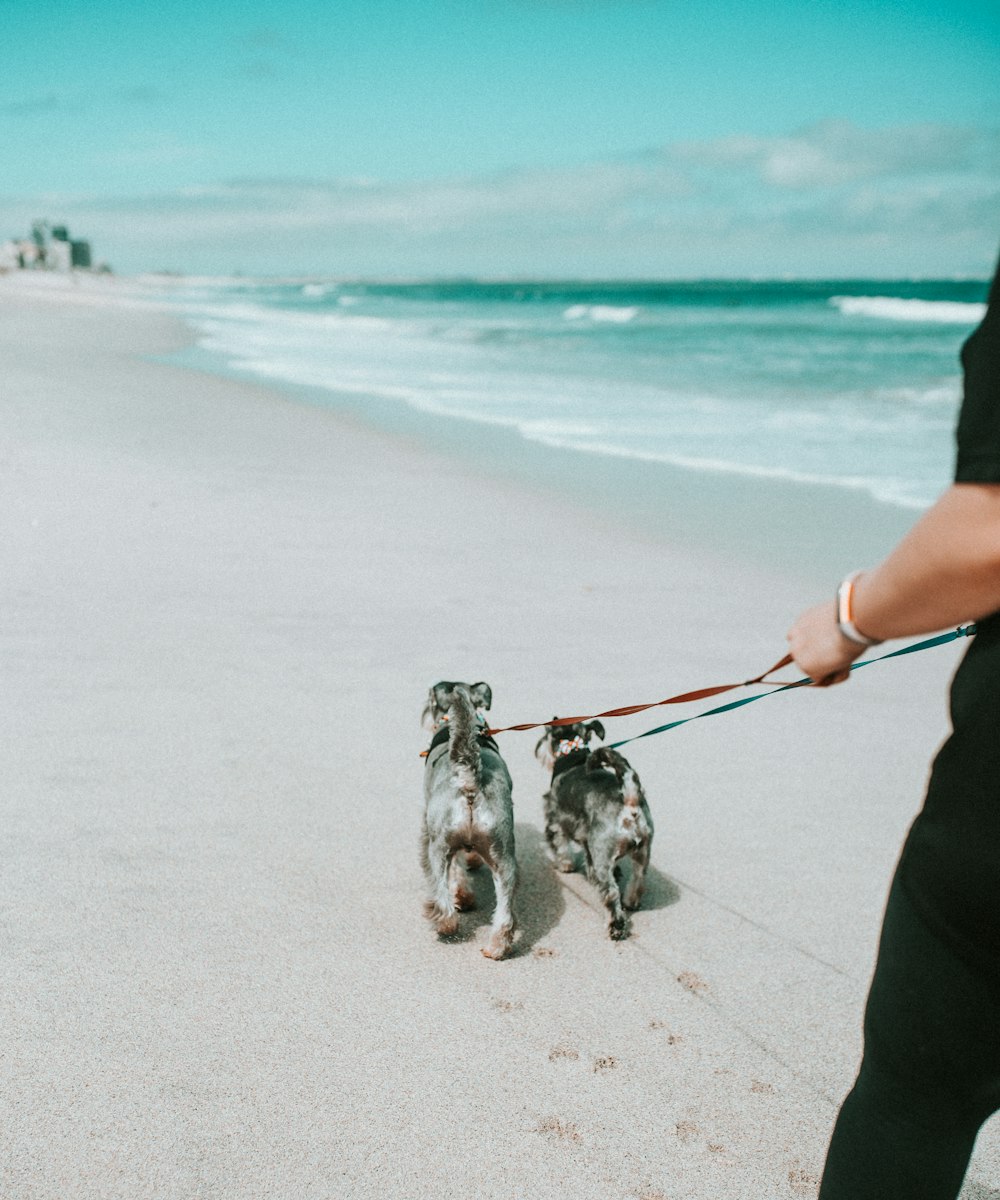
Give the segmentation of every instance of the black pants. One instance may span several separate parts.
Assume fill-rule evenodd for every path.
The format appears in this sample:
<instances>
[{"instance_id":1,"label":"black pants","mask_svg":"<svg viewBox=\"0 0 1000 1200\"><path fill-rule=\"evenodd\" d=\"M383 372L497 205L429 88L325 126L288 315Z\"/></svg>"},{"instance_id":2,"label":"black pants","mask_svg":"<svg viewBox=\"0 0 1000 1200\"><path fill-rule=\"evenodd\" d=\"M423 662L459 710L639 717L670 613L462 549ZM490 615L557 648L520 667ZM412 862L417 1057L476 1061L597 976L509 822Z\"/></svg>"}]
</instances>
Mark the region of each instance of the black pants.
<instances>
[{"instance_id":1,"label":"black pants","mask_svg":"<svg viewBox=\"0 0 1000 1200\"><path fill-rule=\"evenodd\" d=\"M1000 984L995 976L978 975L929 928L914 909L897 875L888 900L876 968L865 1015L865 1052L856 1084L841 1108L829 1149L819 1200L954 1200L958 1196L979 1127L1000 1105Z\"/></svg>"}]
</instances>

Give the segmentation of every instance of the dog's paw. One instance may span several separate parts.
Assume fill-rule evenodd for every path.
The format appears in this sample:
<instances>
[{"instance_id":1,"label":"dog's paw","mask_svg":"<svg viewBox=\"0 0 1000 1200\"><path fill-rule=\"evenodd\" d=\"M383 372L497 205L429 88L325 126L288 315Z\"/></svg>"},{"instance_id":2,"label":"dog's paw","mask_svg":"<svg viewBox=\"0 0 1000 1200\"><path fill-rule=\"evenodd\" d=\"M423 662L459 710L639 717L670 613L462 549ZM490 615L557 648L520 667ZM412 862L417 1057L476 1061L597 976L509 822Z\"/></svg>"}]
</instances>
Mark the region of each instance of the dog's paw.
<instances>
[{"instance_id":1,"label":"dog's paw","mask_svg":"<svg viewBox=\"0 0 1000 1200\"><path fill-rule=\"evenodd\" d=\"M453 914L440 916L435 920L435 927L437 935L442 938L452 937L458 932L459 924L459 918L457 913Z\"/></svg>"},{"instance_id":2,"label":"dog's paw","mask_svg":"<svg viewBox=\"0 0 1000 1200\"><path fill-rule=\"evenodd\" d=\"M609 924L608 931L609 937L613 940L623 940L628 938L630 931L628 920L624 918L620 920L613 919Z\"/></svg>"},{"instance_id":3,"label":"dog's paw","mask_svg":"<svg viewBox=\"0 0 1000 1200\"><path fill-rule=\"evenodd\" d=\"M510 954L513 944L513 932L500 931L492 935L487 945L480 950L484 957L497 961L502 960Z\"/></svg>"},{"instance_id":4,"label":"dog's paw","mask_svg":"<svg viewBox=\"0 0 1000 1200\"><path fill-rule=\"evenodd\" d=\"M453 902L457 910L461 912L469 911L475 908L476 902L476 898L474 892L470 889L462 886L455 888L453 895Z\"/></svg>"}]
</instances>

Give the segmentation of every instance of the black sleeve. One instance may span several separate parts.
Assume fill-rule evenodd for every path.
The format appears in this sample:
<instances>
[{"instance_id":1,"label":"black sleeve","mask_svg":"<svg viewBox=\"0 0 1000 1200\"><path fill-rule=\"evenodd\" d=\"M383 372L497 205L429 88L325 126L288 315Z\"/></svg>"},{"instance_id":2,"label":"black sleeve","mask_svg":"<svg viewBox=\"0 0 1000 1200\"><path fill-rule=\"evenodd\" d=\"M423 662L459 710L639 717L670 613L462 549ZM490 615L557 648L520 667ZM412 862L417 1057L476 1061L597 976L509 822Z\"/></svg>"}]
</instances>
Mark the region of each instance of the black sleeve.
<instances>
[{"instance_id":1,"label":"black sleeve","mask_svg":"<svg viewBox=\"0 0 1000 1200\"><path fill-rule=\"evenodd\" d=\"M957 459L955 481L959 483L1000 483L1000 265L991 287L986 314L982 322L962 347L961 359L964 370L964 396L957 429Z\"/></svg>"}]
</instances>

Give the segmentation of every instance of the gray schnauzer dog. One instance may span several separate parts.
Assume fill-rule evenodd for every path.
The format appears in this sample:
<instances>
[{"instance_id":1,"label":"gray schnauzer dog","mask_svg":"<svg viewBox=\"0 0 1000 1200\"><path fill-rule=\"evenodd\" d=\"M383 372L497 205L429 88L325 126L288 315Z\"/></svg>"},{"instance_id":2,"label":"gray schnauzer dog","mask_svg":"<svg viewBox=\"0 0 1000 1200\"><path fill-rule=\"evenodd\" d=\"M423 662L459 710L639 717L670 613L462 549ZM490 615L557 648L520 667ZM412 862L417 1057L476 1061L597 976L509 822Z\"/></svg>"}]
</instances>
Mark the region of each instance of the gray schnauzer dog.
<instances>
[{"instance_id":1,"label":"gray schnauzer dog","mask_svg":"<svg viewBox=\"0 0 1000 1200\"><path fill-rule=\"evenodd\" d=\"M536 747L535 756L553 773L550 786L544 797L545 831L553 862L559 871L570 872L576 869L574 845L583 849L589 878L597 887L609 915L608 936L616 940L629 936L629 922L626 911L639 908L653 839L653 822L638 775L622 755L610 748L587 749L592 735L604 738L604 728L598 720L563 726L548 726ZM622 897L620 861L628 856L632 863L631 878Z\"/></svg>"},{"instance_id":2,"label":"gray schnauzer dog","mask_svg":"<svg viewBox=\"0 0 1000 1200\"><path fill-rule=\"evenodd\" d=\"M421 858L429 893L424 909L441 937L456 934L459 922L458 912L473 908L476 900L465 870L485 862L493 875L496 903L488 944L481 952L490 959L502 959L511 952L516 927L513 904L517 881L511 777L494 741L485 732L485 720L480 714L491 707L491 690L486 683L441 682L431 688L421 721L434 734L426 757L424 781L425 802L421 838Z\"/></svg>"}]
</instances>

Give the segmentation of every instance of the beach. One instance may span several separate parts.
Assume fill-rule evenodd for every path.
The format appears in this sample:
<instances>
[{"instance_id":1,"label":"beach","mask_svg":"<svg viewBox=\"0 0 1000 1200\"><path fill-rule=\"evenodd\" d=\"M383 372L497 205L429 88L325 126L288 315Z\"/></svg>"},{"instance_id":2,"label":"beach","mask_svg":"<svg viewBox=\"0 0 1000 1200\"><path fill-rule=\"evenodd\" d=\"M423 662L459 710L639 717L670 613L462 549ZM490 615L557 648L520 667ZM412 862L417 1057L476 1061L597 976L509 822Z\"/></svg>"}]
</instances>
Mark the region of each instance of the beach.
<instances>
[{"instance_id":1,"label":"beach","mask_svg":"<svg viewBox=\"0 0 1000 1200\"><path fill-rule=\"evenodd\" d=\"M860 1059L862 1013L889 876L947 724L946 689L961 643L873 666L832 691L798 690L628 746L657 823L649 888L629 941L611 943L595 890L580 876L557 876L545 859L534 733L499 736L514 782L521 934L509 962L482 958L491 884L455 942L438 943L424 917L418 856L423 700L436 679L487 680L497 726L602 710L756 676L783 655L786 627L850 568L850 512L865 556L907 521L857 497L832 514L822 487L802 484L772 525L720 530L719 513L774 508L758 487L724 478L677 483L674 523L657 521L657 475L636 467L636 505L603 502L621 484L556 486L581 459L551 447L552 477L524 447L496 461L433 423L401 427L311 403L301 390L213 373L191 353L192 331L155 296L108 280L46 285L0 277L0 478L4 748L2 908L6 938L0 1011L0 1194L5 1198L570 1197L574 1200L768 1200L815 1196L830 1128ZM994 1117L979 1137L963 1200L1000 1197L1000 1122ZM617 738L711 706L709 702L614 721Z\"/></svg>"}]
</instances>

